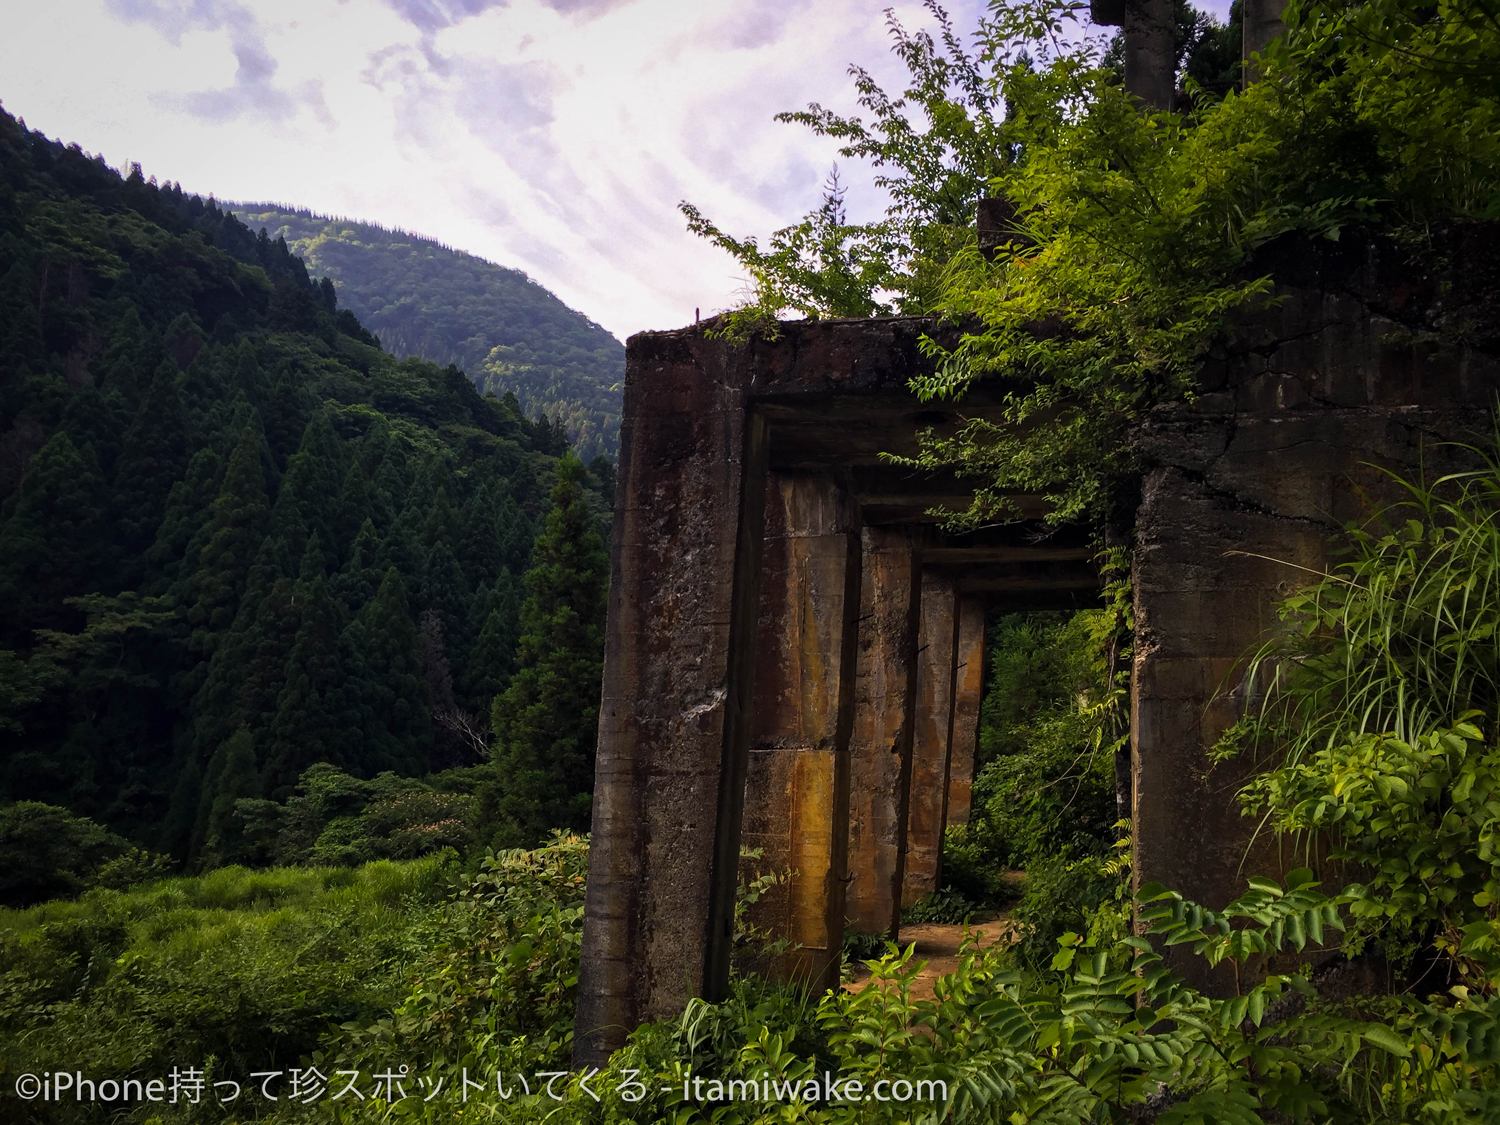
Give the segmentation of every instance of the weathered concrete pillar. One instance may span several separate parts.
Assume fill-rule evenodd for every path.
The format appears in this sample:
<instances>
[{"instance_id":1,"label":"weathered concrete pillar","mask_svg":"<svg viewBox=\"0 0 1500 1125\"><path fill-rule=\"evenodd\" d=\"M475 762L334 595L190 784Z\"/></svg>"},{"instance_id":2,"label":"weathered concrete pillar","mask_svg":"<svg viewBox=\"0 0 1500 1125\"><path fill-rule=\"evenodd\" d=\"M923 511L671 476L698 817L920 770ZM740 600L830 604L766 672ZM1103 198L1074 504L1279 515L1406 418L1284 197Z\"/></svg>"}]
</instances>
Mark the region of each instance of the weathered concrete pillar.
<instances>
[{"instance_id":1,"label":"weathered concrete pillar","mask_svg":"<svg viewBox=\"0 0 1500 1125\"><path fill-rule=\"evenodd\" d=\"M910 791L907 820L906 853L902 884L902 906L910 906L937 889L941 876L942 847L947 816L947 796L952 733L957 623L956 600L952 578L929 572L922 576L916 658L917 670Z\"/></svg>"},{"instance_id":2,"label":"weathered concrete pillar","mask_svg":"<svg viewBox=\"0 0 1500 1125\"><path fill-rule=\"evenodd\" d=\"M1124 84L1126 90L1154 108L1167 109L1171 107L1175 90L1174 7L1172 0L1091 0L1091 20L1102 26L1121 26L1123 30L1125 63Z\"/></svg>"},{"instance_id":3,"label":"weathered concrete pillar","mask_svg":"<svg viewBox=\"0 0 1500 1125\"><path fill-rule=\"evenodd\" d=\"M1172 0L1126 0L1124 13L1125 59L1124 83L1127 90L1155 109L1171 109L1176 85L1176 62L1174 46L1174 6Z\"/></svg>"},{"instance_id":4,"label":"weathered concrete pillar","mask_svg":"<svg viewBox=\"0 0 1500 1125\"><path fill-rule=\"evenodd\" d=\"M1242 0L1242 58L1244 65L1242 76L1243 83L1247 86L1260 77L1251 63L1251 55L1264 51L1268 44L1285 30L1282 18L1287 0Z\"/></svg>"},{"instance_id":5,"label":"weathered concrete pillar","mask_svg":"<svg viewBox=\"0 0 1500 1125\"><path fill-rule=\"evenodd\" d=\"M575 1061L600 1065L639 1023L676 1014L693 995L717 1000L727 987L746 762L766 470L766 432L742 388L749 377L727 359L725 346L684 335L641 335L629 341L598 746L591 846L575 1030Z\"/></svg>"},{"instance_id":6,"label":"weathered concrete pillar","mask_svg":"<svg viewBox=\"0 0 1500 1125\"><path fill-rule=\"evenodd\" d=\"M946 821L948 825L967 824L970 816L983 689L983 667L986 607L982 600L972 597L961 597L958 602L958 629L954 689L952 746L949 771Z\"/></svg>"},{"instance_id":7,"label":"weathered concrete pillar","mask_svg":"<svg viewBox=\"0 0 1500 1125\"><path fill-rule=\"evenodd\" d=\"M756 683L742 837L743 846L761 851L760 857L741 860L746 877L759 872L793 872L790 883L770 888L749 909L750 922L798 946L765 970L824 989L837 986L844 922L849 803L849 741L853 719L857 617L860 593L860 541L856 517L845 489L830 477L774 473L768 482L762 587L758 627Z\"/></svg>"},{"instance_id":8,"label":"weathered concrete pillar","mask_svg":"<svg viewBox=\"0 0 1500 1125\"><path fill-rule=\"evenodd\" d=\"M899 925L910 776L916 677L915 649L920 599L920 557L911 530L878 527L862 531L862 563L854 721L850 745L849 882L846 891L846 913L850 924L857 932L895 934Z\"/></svg>"}]
</instances>

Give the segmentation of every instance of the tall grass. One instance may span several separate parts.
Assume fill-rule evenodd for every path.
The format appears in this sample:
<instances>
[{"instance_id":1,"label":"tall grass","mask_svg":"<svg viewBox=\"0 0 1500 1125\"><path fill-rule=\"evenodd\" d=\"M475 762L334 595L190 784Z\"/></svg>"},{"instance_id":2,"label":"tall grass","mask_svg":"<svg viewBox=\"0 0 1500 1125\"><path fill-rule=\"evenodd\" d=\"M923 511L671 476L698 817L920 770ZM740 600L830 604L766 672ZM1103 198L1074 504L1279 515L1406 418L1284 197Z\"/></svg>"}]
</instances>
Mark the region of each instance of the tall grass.
<instances>
[{"instance_id":1,"label":"tall grass","mask_svg":"<svg viewBox=\"0 0 1500 1125\"><path fill-rule=\"evenodd\" d=\"M125 892L97 889L73 901L51 902L25 910L0 910L0 1075L65 1068L117 1079L162 1077L175 1066L209 1066L240 1073L293 1066L312 1052L330 1027L350 1019L370 1019L388 1010L394 983L438 933L454 873L442 855L404 862L383 861L349 868L220 869L199 877L168 879ZM62 1107L53 1106L49 1120L70 1120ZM88 1116L86 1106L66 1111Z\"/></svg>"},{"instance_id":2,"label":"tall grass","mask_svg":"<svg viewBox=\"0 0 1500 1125\"><path fill-rule=\"evenodd\" d=\"M1227 752L1256 743L1283 751L1288 764L1354 736L1391 732L1406 743L1477 712L1493 717L1500 705L1500 655L1496 635L1500 614L1500 440L1493 450L1470 449L1484 466L1473 471L1446 475L1431 482L1398 480L1408 495L1375 520L1378 530L1348 529L1349 559L1281 605L1282 628L1253 654L1244 684L1258 708L1226 735L1220 749Z\"/></svg>"}]
</instances>

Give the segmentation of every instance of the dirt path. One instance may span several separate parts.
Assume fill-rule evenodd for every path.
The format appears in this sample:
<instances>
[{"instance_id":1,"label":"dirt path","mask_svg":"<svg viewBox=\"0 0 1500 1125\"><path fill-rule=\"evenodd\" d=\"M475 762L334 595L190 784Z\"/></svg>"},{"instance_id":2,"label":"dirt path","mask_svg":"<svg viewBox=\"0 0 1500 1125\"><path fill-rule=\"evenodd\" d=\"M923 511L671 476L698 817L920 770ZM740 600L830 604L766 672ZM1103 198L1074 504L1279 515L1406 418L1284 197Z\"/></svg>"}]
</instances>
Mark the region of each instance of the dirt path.
<instances>
[{"instance_id":1,"label":"dirt path","mask_svg":"<svg viewBox=\"0 0 1500 1125\"><path fill-rule=\"evenodd\" d=\"M899 941L902 949L915 942L914 959L927 962L913 983L912 999L932 999L934 986L938 977L954 972L959 966L958 954L963 940L965 926L925 923L900 926ZM1011 930L1013 923L1003 914L989 920L972 922L969 929L978 936L978 945L987 947L1003 939ZM844 989L855 991L865 988L871 974L863 963L856 963L854 980L844 983Z\"/></svg>"}]
</instances>

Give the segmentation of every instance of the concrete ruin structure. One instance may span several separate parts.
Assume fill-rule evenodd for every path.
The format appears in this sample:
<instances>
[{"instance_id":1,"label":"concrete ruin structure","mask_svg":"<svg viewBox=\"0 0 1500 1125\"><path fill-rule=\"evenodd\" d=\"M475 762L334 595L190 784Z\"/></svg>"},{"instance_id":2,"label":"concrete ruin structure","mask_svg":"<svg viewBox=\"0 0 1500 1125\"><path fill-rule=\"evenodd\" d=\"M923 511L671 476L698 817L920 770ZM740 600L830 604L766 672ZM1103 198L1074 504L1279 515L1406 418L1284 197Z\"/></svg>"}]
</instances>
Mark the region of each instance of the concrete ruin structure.
<instances>
[{"instance_id":1,"label":"concrete ruin structure","mask_svg":"<svg viewBox=\"0 0 1500 1125\"><path fill-rule=\"evenodd\" d=\"M676 1016L691 997L723 998L735 952L736 887L760 873L791 872L756 899L748 919L788 947L767 970L823 987L835 984L845 930L899 936L901 910L941 886L945 826L967 822L975 769L986 613L1099 605L1101 528L1049 525L1041 496L1012 495L1014 520L961 534L945 529L935 510L967 508L973 486L948 474L919 472L887 458L916 452L921 434L953 435L971 418L1001 419L1004 388L977 390L958 403L919 403L909 384L933 368L921 340L957 338L954 327L916 317L790 323L741 345L714 337L708 324L629 340L590 858L575 1032L575 1063L600 1066L640 1023ZM1247 269L1275 280L1275 298L1236 315L1203 363L1196 398L1154 408L1130 435L1140 478L1132 515L1112 533L1130 546L1135 625L1129 757L1116 756L1117 792L1130 803L1136 882L1157 881L1213 908L1238 895L1248 874L1280 872L1280 857L1252 832L1235 799L1251 765L1212 763L1210 748L1248 705L1238 678L1281 601L1330 564L1337 533L1403 499L1393 473L1430 475L1474 460L1453 441L1489 441L1500 371L1500 235L1493 223L1441 231L1425 260L1374 236L1347 232L1339 243L1290 238L1267 247ZM1125 86L1149 107L1170 108L1175 98L1170 0L1093 0L1094 20L1125 29ZM1245 0L1246 62L1279 32L1283 0ZM1017 236L1013 208L994 199L979 206L978 244L987 255ZM1209 991L1233 987L1173 949L1167 960Z\"/></svg>"},{"instance_id":2,"label":"concrete ruin structure","mask_svg":"<svg viewBox=\"0 0 1500 1125\"><path fill-rule=\"evenodd\" d=\"M702 326L630 338L574 1058L596 1066L642 1022L675 1016L691 997L723 997L734 951L736 885L759 870L795 872L754 904L753 922L792 943L776 970L820 986L834 982L844 930L898 934L900 909L940 885L943 826L965 819L973 775L986 611L1098 605L1097 541L1088 528L1047 526L1039 497L1015 496L1021 520L964 534L945 531L931 511L968 504L964 481L894 465L881 454L913 452L919 431L954 432L966 418L997 415L998 399L921 404L907 384L931 366L918 341L953 329L918 318L783 323L777 336L734 345ZM1346 233L1343 242L1273 244L1253 267L1277 279L1276 300L1239 315L1205 362L1196 399L1155 408L1132 435L1142 474L1132 536L1135 621L1130 778L1137 880L1157 880L1213 907L1243 890L1245 874L1280 869L1274 853L1245 854L1251 831L1233 800L1245 767L1211 767L1207 750L1244 707L1234 677L1282 600L1328 562L1337 531L1400 497L1388 470L1431 472L1466 455L1441 443L1486 432L1500 379L1497 340L1481 335L1445 345L1421 328L1454 317L1497 324L1499 239L1489 225L1453 235L1437 266L1417 268L1400 247Z\"/></svg>"}]
</instances>

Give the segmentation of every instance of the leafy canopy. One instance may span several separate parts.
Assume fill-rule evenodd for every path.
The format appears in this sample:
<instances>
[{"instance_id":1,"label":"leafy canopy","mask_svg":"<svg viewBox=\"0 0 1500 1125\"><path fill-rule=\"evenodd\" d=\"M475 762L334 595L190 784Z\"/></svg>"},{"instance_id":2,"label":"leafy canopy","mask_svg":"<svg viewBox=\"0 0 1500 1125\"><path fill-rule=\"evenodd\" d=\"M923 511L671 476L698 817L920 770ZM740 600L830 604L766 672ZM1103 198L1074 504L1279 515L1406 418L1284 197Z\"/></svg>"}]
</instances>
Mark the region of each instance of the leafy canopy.
<instances>
[{"instance_id":1,"label":"leafy canopy","mask_svg":"<svg viewBox=\"0 0 1500 1125\"><path fill-rule=\"evenodd\" d=\"M1191 396L1198 360L1233 312L1267 296L1272 282L1255 268L1254 250L1280 235L1337 238L1350 223L1381 223L1420 236L1429 224L1457 216L1500 216L1500 25L1481 0L1448 0L1421 8L1395 0L1293 0L1285 12L1286 34L1266 51L1257 83L1217 98L1192 76L1211 72L1207 57L1187 59L1183 111L1152 111L1125 93L1084 4L1062 0L995 3L966 45L934 0L926 1L939 33L909 32L891 17L892 45L912 75L909 87L893 98L861 68L851 68L868 121L818 107L781 116L841 141L840 154L872 164L890 200L883 218L850 224L833 194L806 219L773 235L768 249L725 234L686 203L689 227L733 254L752 277L754 297L721 331L772 331L779 315L937 314L961 325L959 342L947 348L927 342L938 369L913 385L923 399L959 399L980 380L998 385L1007 406L1000 420L973 419L954 437L928 440L915 465L956 469L978 485L968 523L1007 513L1007 492L1047 495L1055 521L1097 512L1109 502L1111 483L1133 468L1124 432L1152 404ZM974 217L982 198L997 223L982 248ZM1199 30L1200 53L1220 50L1219 38Z\"/></svg>"}]
</instances>

